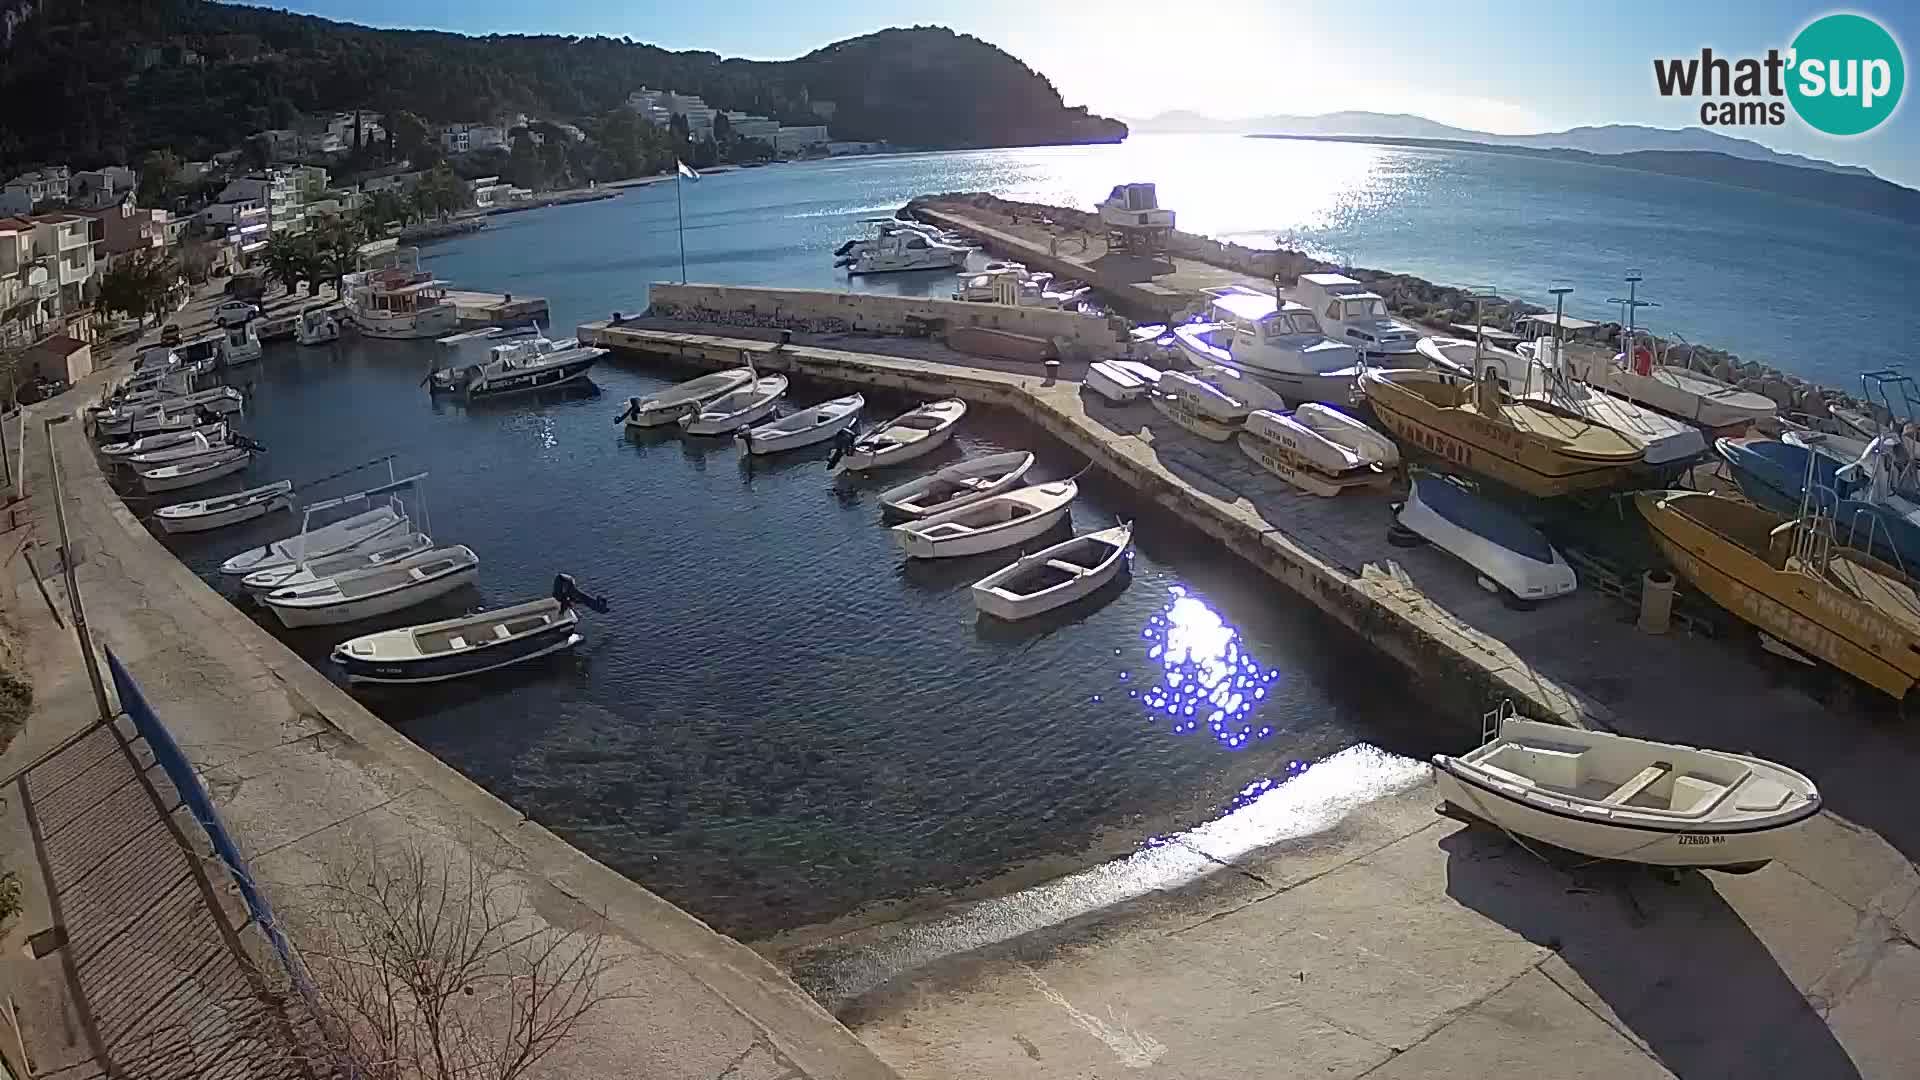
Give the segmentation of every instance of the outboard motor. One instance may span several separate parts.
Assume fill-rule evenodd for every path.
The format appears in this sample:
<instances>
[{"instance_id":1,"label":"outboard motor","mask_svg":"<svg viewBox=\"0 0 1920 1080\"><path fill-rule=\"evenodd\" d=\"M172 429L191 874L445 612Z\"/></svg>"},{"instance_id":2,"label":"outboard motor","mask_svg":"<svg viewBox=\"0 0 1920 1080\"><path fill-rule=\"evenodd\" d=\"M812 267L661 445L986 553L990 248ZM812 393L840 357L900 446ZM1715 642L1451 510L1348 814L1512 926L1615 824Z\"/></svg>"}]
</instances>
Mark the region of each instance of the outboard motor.
<instances>
[{"instance_id":1,"label":"outboard motor","mask_svg":"<svg viewBox=\"0 0 1920 1080\"><path fill-rule=\"evenodd\" d=\"M847 454L853 450L857 443L857 438L852 429L843 429L835 435L833 442L833 449L825 463L830 470Z\"/></svg>"},{"instance_id":2,"label":"outboard motor","mask_svg":"<svg viewBox=\"0 0 1920 1080\"><path fill-rule=\"evenodd\" d=\"M623 424L638 413L640 409L640 400L636 397L630 397L625 410L615 418L615 424Z\"/></svg>"},{"instance_id":3,"label":"outboard motor","mask_svg":"<svg viewBox=\"0 0 1920 1080\"><path fill-rule=\"evenodd\" d=\"M246 436L236 433L229 433L228 439L229 445L255 453L266 453L266 446Z\"/></svg>"},{"instance_id":4,"label":"outboard motor","mask_svg":"<svg viewBox=\"0 0 1920 1080\"><path fill-rule=\"evenodd\" d=\"M604 614L609 610L610 604L606 599L586 593L578 588L574 578L570 574L560 573L555 576L552 591L552 597L564 607L571 607L578 604Z\"/></svg>"}]
</instances>

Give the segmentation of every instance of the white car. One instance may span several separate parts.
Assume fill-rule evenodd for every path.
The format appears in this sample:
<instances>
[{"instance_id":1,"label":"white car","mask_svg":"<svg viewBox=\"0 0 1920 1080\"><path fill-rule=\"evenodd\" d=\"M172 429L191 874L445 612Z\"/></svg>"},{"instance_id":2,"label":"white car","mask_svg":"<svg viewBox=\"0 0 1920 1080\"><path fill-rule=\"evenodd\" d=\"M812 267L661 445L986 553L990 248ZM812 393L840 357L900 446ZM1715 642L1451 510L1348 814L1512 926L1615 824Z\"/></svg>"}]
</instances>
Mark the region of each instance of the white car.
<instances>
[{"instance_id":1,"label":"white car","mask_svg":"<svg viewBox=\"0 0 1920 1080\"><path fill-rule=\"evenodd\" d=\"M255 305L241 301L228 301L215 310L214 319L217 324L223 327L240 325L259 317L260 309Z\"/></svg>"}]
</instances>

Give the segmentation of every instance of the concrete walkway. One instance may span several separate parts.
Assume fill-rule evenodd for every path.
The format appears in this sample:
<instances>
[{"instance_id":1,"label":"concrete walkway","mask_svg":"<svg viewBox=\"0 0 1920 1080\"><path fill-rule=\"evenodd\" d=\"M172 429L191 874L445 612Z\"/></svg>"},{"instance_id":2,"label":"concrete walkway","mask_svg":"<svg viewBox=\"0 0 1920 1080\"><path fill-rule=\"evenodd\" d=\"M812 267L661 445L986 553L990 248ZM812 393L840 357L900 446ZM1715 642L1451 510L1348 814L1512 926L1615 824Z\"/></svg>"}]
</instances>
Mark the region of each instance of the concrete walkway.
<instances>
[{"instance_id":1,"label":"concrete walkway","mask_svg":"<svg viewBox=\"0 0 1920 1080\"><path fill-rule=\"evenodd\" d=\"M616 966L612 988L623 996L601 1007L542 1068L543 1075L566 1076L781 1078L822 1077L885 1078L892 1072L767 961L588 858L495 799L385 725L219 597L168 553L110 492L77 421L54 427L80 584L96 639L114 649L137 679L209 787L224 819L283 918L297 910L303 891L334 861L412 846L453 859L477 858L504 869L538 925L604 931ZM5 606L24 642L36 686L36 713L0 766L15 770L92 720L92 696L71 630L55 623L22 560L15 559ZM33 533L40 539L39 569L51 574L54 536L46 484L47 450L32 409L27 446ZM44 1026L27 1035L30 1050L72 1041L56 999ZM65 591L55 573L46 585L64 613ZM68 409L87 390L59 399Z\"/></svg>"}]
</instances>

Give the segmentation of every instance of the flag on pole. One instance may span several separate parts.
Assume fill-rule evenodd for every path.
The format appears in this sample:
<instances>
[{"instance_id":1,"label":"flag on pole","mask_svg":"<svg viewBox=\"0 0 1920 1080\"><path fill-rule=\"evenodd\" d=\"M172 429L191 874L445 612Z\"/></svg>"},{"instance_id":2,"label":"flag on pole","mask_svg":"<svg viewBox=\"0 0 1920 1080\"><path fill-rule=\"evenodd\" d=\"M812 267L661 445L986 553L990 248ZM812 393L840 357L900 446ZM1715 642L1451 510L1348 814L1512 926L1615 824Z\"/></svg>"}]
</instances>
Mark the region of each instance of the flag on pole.
<instances>
[{"instance_id":1,"label":"flag on pole","mask_svg":"<svg viewBox=\"0 0 1920 1080\"><path fill-rule=\"evenodd\" d=\"M682 161L676 160L678 175L681 177L690 180L697 181L701 178L697 172Z\"/></svg>"}]
</instances>

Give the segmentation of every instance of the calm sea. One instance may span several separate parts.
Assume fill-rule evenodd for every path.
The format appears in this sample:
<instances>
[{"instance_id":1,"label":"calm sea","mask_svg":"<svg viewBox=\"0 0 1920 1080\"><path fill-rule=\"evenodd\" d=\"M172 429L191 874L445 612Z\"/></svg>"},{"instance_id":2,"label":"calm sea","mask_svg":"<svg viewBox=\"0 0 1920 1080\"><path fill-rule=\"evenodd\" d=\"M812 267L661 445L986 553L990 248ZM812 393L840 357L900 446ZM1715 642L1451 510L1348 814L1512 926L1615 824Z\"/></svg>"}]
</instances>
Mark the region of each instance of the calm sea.
<instances>
[{"instance_id":1,"label":"calm sea","mask_svg":"<svg viewBox=\"0 0 1920 1080\"><path fill-rule=\"evenodd\" d=\"M1903 362L1910 351L1902 315L1913 281L1920 281L1920 228L1857 212L1682 178L1503 155L1209 135L1136 137L1118 146L1000 150L825 161L711 175L683 188L687 276L697 282L848 288L827 252L862 229L860 218L890 214L915 194L976 190L1087 209L1120 181L1154 181L1184 229L1256 246L1282 244L1350 264L1411 273L1445 284L1491 285L1501 293L1549 304L1548 287L1568 283L1573 314L1618 319L1623 273L1631 266L1645 271L1641 294L1661 303L1639 317L1658 332L1718 346L1828 384L1852 388L1859 370ZM435 271L470 287L548 296L558 325L645 307L648 282L680 279L675 190L666 184L629 192L615 201L498 217L485 232L429 249ZM850 287L939 294L951 278L880 278Z\"/></svg>"}]
</instances>

